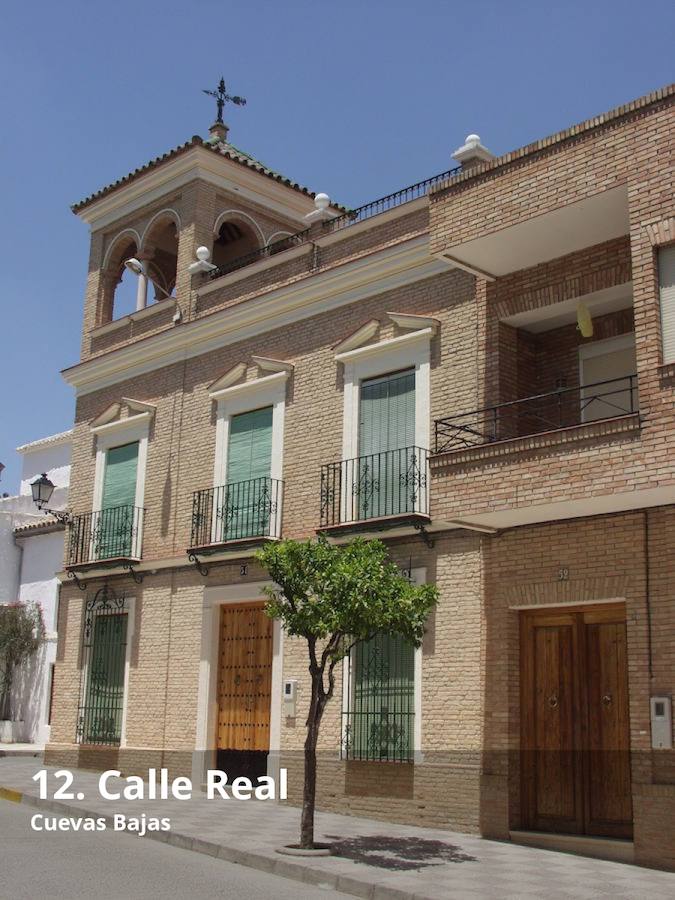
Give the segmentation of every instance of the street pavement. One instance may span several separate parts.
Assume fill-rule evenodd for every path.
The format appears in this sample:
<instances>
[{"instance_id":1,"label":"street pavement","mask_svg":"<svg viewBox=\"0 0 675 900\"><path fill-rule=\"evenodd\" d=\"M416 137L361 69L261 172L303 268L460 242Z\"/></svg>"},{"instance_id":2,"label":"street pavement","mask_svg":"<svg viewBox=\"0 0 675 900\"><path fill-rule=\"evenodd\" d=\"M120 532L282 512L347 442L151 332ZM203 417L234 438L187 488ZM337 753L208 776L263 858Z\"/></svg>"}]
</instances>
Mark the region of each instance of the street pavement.
<instances>
[{"instance_id":1,"label":"street pavement","mask_svg":"<svg viewBox=\"0 0 675 900\"><path fill-rule=\"evenodd\" d=\"M161 900L171 897L210 900L218 898L245 898L249 900L312 900L326 896L348 899L347 895L313 885L303 885L285 878L207 856L186 851L168 844L110 831L89 833L35 832L30 828L30 818L40 811L27 805L0 801L0 896L5 900L34 900L39 897L73 900L95 896L101 900Z\"/></svg>"},{"instance_id":2,"label":"street pavement","mask_svg":"<svg viewBox=\"0 0 675 900\"><path fill-rule=\"evenodd\" d=\"M63 816L89 815L110 817L114 815L170 817L172 831L153 835L157 840L136 837L130 838L140 844L164 843L196 852L179 854L181 861L191 856L198 870L221 860L297 880L290 885L295 897L307 885L330 885L335 891L378 900L588 900L673 900L675 896L675 873L480 838L441 829L424 828L322 812L316 815L316 840L331 842L332 856L309 859L279 855L278 849L299 840L299 809L270 801L210 800L198 789L190 800L103 800L98 793L98 773L75 769L72 790L83 794L82 799L57 802L37 799L38 787L32 776L42 765L38 759L0 758L0 793L15 790L14 798L34 813ZM0 900L3 896L4 841L0 834ZM87 848L104 835L94 833L82 836ZM314 887L308 896L326 896L320 887ZM47 767L50 785L54 788L53 768ZM107 833L114 841L126 837L118 833ZM192 892L173 891L176 896L193 896ZM33 890L26 896L40 897L40 890ZM12 804L0 798L0 807Z\"/></svg>"}]
</instances>

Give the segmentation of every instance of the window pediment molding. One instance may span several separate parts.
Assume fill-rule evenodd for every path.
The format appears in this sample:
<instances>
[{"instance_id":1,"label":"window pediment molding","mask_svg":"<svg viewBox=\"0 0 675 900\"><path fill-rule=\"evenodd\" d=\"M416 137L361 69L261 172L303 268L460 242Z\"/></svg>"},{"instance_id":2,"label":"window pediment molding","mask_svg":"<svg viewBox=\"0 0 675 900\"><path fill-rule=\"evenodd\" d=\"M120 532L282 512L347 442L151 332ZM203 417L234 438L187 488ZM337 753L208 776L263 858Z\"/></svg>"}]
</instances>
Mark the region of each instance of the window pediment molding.
<instances>
[{"instance_id":1,"label":"window pediment molding","mask_svg":"<svg viewBox=\"0 0 675 900\"><path fill-rule=\"evenodd\" d=\"M258 395L263 396L271 391L283 389L292 372L292 370L279 371L265 376L229 386L209 391L210 398L219 402L237 399L254 398Z\"/></svg>"},{"instance_id":2,"label":"window pediment molding","mask_svg":"<svg viewBox=\"0 0 675 900\"><path fill-rule=\"evenodd\" d=\"M429 343L437 329L429 326L408 333L397 337L386 339L382 341L335 354L336 361L344 363L356 362L407 348L417 343Z\"/></svg>"},{"instance_id":3,"label":"window pediment molding","mask_svg":"<svg viewBox=\"0 0 675 900\"><path fill-rule=\"evenodd\" d=\"M154 417L156 410L156 406L147 402L123 397L121 401L112 403L91 422L90 429L91 433L97 435L107 434L120 430L129 429L149 423ZM125 418L121 418L121 412L125 407L128 414Z\"/></svg>"},{"instance_id":4,"label":"window pediment molding","mask_svg":"<svg viewBox=\"0 0 675 900\"><path fill-rule=\"evenodd\" d=\"M341 341L333 348L337 355L361 347L374 337L381 325L380 321L376 319L371 319Z\"/></svg>"},{"instance_id":5,"label":"window pediment molding","mask_svg":"<svg viewBox=\"0 0 675 900\"><path fill-rule=\"evenodd\" d=\"M415 314L392 312L385 313L391 321L400 328L414 330L418 330L431 328L434 335L440 327L440 321L433 317Z\"/></svg>"}]
</instances>

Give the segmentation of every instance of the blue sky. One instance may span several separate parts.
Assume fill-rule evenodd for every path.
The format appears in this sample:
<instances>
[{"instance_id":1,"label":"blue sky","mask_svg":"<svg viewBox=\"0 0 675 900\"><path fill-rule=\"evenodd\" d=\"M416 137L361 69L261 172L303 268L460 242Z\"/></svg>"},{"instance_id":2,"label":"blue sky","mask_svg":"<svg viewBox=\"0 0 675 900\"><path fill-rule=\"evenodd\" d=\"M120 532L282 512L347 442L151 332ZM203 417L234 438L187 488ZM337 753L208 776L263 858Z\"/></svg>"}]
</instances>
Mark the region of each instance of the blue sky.
<instances>
[{"instance_id":1,"label":"blue sky","mask_svg":"<svg viewBox=\"0 0 675 900\"><path fill-rule=\"evenodd\" d=\"M398 3L394 0L234 3L229 0L79 2L38 0L30 4L5 4L0 39L0 249L0 383L1 387L0 459L7 467L0 481L0 491L15 491L20 474L16 445L70 427L75 400L58 372L78 359L82 304L88 252L88 228L70 212L69 205L196 134L206 135L215 113L210 100L200 92L224 75L230 91L246 96L248 106L226 111L231 140L278 170L346 204L357 205L449 168L451 152L474 130L494 153L502 153L634 98L673 80L673 1L573 0L558 4L514 0Z\"/></svg>"}]
</instances>

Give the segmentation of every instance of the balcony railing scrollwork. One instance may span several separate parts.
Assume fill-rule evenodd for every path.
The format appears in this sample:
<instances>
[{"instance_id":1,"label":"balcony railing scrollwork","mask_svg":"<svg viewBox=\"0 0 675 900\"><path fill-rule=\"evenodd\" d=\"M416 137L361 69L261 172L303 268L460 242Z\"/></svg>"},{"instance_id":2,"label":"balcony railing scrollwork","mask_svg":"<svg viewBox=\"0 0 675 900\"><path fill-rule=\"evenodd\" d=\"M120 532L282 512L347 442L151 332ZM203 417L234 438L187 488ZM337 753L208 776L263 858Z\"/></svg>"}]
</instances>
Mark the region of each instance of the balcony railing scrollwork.
<instances>
[{"instance_id":1,"label":"balcony railing scrollwork","mask_svg":"<svg viewBox=\"0 0 675 900\"><path fill-rule=\"evenodd\" d=\"M428 450L414 446L371 454L325 465L321 468L321 527L325 528L376 519L408 515L428 516L429 510Z\"/></svg>"},{"instance_id":2,"label":"balcony railing scrollwork","mask_svg":"<svg viewBox=\"0 0 675 900\"><path fill-rule=\"evenodd\" d=\"M73 566L118 559L131 560L140 560L142 555L142 539L144 515L145 509L129 505L122 505L73 517L69 530L67 549L68 565Z\"/></svg>"},{"instance_id":3,"label":"balcony railing scrollwork","mask_svg":"<svg viewBox=\"0 0 675 900\"><path fill-rule=\"evenodd\" d=\"M200 548L229 542L262 538L279 538L281 534L281 523L283 492L283 481L267 477L262 477L194 492L193 499L191 538L191 548Z\"/></svg>"},{"instance_id":4,"label":"balcony railing scrollwork","mask_svg":"<svg viewBox=\"0 0 675 900\"><path fill-rule=\"evenodd\" d=\"M558 390L492 406L470 412L439 419L435 421L435 453L456 451L498 441L504 441L637 413L639 409L636 374L619 378Z\"/></svg>"}]
</instances>

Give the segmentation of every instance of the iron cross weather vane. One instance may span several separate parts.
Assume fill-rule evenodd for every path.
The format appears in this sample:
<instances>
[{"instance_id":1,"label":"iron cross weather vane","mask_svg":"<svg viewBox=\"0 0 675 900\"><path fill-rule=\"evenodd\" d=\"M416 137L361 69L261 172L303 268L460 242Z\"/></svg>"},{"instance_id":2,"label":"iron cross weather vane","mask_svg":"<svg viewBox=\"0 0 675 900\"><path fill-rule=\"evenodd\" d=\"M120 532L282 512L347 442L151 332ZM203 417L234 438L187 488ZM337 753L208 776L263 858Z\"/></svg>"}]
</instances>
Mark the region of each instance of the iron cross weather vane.
<instances>
[{"instance_id":1,"label":"iron cross weather vane","mask_svg":"<svg viewBox=\"0 0 675 900\"><path fill-rule=\"evenodd\" d=\"M227 93L224 78L221 78L216 91L212 90L203 89L204 93L215 98L217 103L217 123L223 124L223 113L224 105L227 101L240 106L246 105L246 99L239 96L232 96Z\"/></svg>"}]
</instances>

